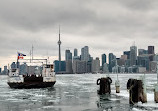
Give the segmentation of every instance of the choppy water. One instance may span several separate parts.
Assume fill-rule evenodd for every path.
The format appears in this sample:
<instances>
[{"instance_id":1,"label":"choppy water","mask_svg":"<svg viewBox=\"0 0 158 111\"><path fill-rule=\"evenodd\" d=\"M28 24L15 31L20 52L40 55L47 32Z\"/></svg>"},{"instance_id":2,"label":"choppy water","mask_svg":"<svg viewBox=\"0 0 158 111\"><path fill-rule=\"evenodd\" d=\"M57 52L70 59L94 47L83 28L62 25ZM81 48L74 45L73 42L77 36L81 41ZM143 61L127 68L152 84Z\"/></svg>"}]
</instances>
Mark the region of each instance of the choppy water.
<instances>
[{"instance_id":1,"label":"choppy water","mask_svg":"<svg viewBox=\"0 0 158 111\"><path fill-rule=\"evenodd\" d=\"M140 74L123 74L119 75L119 79L121 83L121 91L120 95L115 93L115 88L114 84L116 79L116 75L114 74L110 75L111 79L112 77L113 82L111 86L112 90L112 94L109 96L99 96L97 93L97 89L100 87L96 85L96 80L101 77L103 77L106 75L96 74L82 74L84 75L72 74L74 75L68 74L70 75L57 75L57 81L54 87L53 88L35 89L11 89L7 84L7 76L0 76L0 111L158 111L158 104L154 103L153 89L156 82L156 78L157 78L156 74L148 74L147 76L146 74L148 103L144 104L140 103L134 106L130 106L128 103L128 93L126 89L126 84L129 78L136 78L140 76Z\"/></svg>"}]
</instances>

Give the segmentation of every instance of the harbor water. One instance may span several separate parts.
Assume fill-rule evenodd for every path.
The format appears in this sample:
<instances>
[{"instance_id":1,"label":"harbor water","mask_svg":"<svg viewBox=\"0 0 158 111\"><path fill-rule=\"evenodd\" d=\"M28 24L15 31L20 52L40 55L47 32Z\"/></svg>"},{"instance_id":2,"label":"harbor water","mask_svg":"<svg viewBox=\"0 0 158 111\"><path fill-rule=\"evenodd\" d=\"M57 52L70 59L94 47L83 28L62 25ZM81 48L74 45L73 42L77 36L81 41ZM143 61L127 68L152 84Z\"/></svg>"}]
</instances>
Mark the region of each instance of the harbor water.
<instances>
[{"instance_id":1,"label":"harbor water","mask_svg":"<svg viewBox=\"0 0 158 111\"><path fill-rule=\"evenodd\" d=\"M112 74L108 75L113 79L111 86L112 91L111 95L107 95L101 96L97 94L97 90L100 88L96 84L97 79L101 77L106 77L106 75L104 74L69 74L65 75L56 75L57 82L56 83L53 88L30 89L11 89L7 84L7 76L0 75L0 111L158 111L158 105L154 101L154 91L153 93L154 86L157 82L157 75L155 74L146 74L147 96L148 102L144 104L140 103L136 104L133 106L129 105L129 93L126 88L126 84L129 78L138 78L142 75L145 75L143 74L119 74L120 86L121 92L118 94L115 93L115 81L117 77L117 75L116 74Z\"/></svg>"}]
</instances>

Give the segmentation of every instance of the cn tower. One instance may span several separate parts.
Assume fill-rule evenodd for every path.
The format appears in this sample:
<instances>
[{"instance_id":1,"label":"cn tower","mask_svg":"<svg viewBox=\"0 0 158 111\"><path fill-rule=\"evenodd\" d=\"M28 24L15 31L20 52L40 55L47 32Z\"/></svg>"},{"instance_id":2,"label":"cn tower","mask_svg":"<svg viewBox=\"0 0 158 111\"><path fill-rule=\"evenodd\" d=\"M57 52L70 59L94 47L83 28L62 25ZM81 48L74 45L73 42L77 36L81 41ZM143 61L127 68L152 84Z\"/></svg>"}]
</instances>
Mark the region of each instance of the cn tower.
<instances>
[{"instance_id":1,"label":"cn tower","mask_svg":"<svg viewBox=\"0 0 158 111\"><path fill-rule=\"evenodd\" d=\"M59 73L61 70L61 47L59 46L61 46L60 33L60 25L59 28L59 39L58 43L59 47Z\"/></svg>"}]
</instances>

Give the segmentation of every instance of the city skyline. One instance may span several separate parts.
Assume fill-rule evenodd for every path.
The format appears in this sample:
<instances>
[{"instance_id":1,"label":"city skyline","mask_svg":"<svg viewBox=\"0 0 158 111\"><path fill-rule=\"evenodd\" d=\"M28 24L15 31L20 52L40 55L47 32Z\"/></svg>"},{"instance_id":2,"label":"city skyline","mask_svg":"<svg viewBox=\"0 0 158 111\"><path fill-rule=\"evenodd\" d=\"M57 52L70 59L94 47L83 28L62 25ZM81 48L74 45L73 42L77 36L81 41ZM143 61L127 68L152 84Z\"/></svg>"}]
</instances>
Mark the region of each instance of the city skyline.
<instances>
[{"instance_id":1,"label":"city skyline","mask_svg":"<svg viewBox=\"0 0 158 111\"><path fill-rule=\"evenodd\" d=\"M47 54L52 61L58 59L58 47L57 43L58 39L58 26L61 25L61 38L62 42L61 49L62 61L65 55L64 51L67 49L72 49L77 48L80 55L80 48L84 46L89 46L89 52L94 58L97 57L101 58L101 54L106 53L104 54L113 53L119 58L123 51L129 50L135 40L138 49L147 49L147 46L151 45L155 46L155 52L158 52L157 35L158 37L157 28L157 22L158 14L157 16L158 6L157 8L158 1L152 1L144 0L136 1L138 0L129 1L125 0L109 1L93 1L75 0L77 1L69 0L63 0L45 1L39 0L34 2L30 1L19 0L11 1L6 0L4 1L0 1L0 30L0 52L0 67L10 64L14 61L16 61L17 51L22 52L29 58L29 55L32 44L34 44L34 57L42 57L47 58Z\"/></svg>"}]
</instances>

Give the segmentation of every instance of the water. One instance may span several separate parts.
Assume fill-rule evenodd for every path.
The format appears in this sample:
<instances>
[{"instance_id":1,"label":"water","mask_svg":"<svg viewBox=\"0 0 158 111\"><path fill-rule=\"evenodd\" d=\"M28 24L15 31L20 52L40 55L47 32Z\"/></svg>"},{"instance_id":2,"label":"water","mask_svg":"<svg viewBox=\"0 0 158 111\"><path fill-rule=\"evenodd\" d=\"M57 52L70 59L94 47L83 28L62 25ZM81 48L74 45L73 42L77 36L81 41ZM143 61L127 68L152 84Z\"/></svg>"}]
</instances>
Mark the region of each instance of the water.
<instances>
[{"instance_id":1,"label":"water","mask_svg":"<svg viewBox=\"0 0 158 111\"><path fill-rule=\"evenodd\" d=\"M0 111L158 111L158 104L154 103L154 96L153 91L154 85L156 82L156 78L157 78L156 74L148 74L146 75L147 87L147 91L148 103L143 104L139 103L134 106L130 106L128 103L128 93L126 89L126 84L129 78L137 78L142 74L121 74L120 73L119 78L121 85L121 91L120 95L115 93L115 88L114 84L117 76L115 74L111 74L110 77L112 78L113 82L111 86L112 90L112 94L109 96L99 96L97 93L99 86L96 85L96 80L101 77L105 77L105 75L97 74L82 74L84 75L72 74L74 75L68 74L70 75L57 75L57 81L54 87L53 88L35 89L11 89L7 84L7 76L0 76Z\"/></svg>"}]
</instances>

